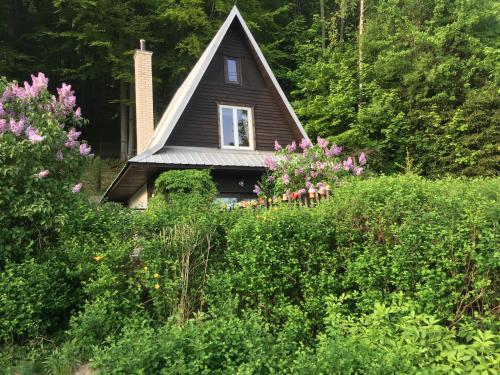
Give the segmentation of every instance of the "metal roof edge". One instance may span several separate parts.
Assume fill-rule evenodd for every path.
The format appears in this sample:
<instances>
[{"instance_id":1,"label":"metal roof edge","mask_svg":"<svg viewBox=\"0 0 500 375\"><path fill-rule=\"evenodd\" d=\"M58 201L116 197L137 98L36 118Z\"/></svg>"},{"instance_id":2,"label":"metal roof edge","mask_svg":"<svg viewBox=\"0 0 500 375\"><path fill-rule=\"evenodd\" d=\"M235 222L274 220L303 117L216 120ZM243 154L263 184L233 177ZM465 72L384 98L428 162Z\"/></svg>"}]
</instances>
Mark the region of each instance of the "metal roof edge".
<instances>
[{"instance_id":1,"label":"metal roof edge","mask_svg":"<svg viewBox=\"0 0 500 375\"><path fill-rule=\"evenodd\" d=\"M118 174L107 189L106 190L101 198L100 197L99 203L103 203L103 202L107 197L108 195L113 189L122 177L126 170L130 165L131 164L130 160L128 161L127 161Z\"/></svg>"}]
</instances>

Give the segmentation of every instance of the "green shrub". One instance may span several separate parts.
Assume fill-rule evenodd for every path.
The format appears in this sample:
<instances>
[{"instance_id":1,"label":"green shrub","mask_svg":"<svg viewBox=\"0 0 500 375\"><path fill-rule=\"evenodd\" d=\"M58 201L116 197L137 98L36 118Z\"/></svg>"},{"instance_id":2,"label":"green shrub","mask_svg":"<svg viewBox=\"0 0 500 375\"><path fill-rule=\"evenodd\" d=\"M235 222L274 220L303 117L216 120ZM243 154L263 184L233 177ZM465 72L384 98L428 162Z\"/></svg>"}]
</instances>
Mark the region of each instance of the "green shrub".
<instances>
[{"instance_id":1,"label":"green shrub","mask_svg":"<svg viewBox=\"0 0 500 375\"><path fill-rule=\"evenodd\" d=\"M102 373L111 374L136 373L153 374L207 374L218 373L223 374L284 373L293 366L294 353L297 346L294 342L293 337L284 332L276 336L271 334L267 325L258 315L250 314L241 319L233 316L222 319L192 320L185 325L178 325L170 323L156 329L143 322L126 327L122 335L97 353L93 360L93 366Z\"/></svg>"},{"instance_id":2,"label":"green shrub","mask_svg":"<svg viewBox=\"0 0 500 375\"><path fill-rule=\"evenodd\" d=\"M273 323L286 323L290 313L294 315L297 311L293 306L300 306L306 315L303 320L305 332L313 328L308 324L322 321L324 303L323 298L337 289L337 275L340 262L334 248L334 235L331 225L320 217L317 210L297 207L288 208L284 206L271 210L263 210L256 214L248 211L228 233L228 247L225 253L227 264L222 276L212 278L213 285L221 283L220 277L225 277L227 290L237 294L242 308L259 308Z\"/></svg>"},{"instance_id":3,"label":"green shrub","mask_svg":"<svg viewBox=\"0 0 500 375\"><path fill-rule=\"evenodd\" d=\"M371 313L354 316L349 313L349 307L342 306L342 298L329 298L325 332L320 335L314 354L307 356L300 362L303 366L298 373L311 374L340 373L381 374L403 373L408 374L423 373L427 374L474 373L494 374L498 372L500 364L500 353L493 332L476 330L465 327L461 330L447 328L442 326L437 318L431 315L418 313L416 303L409 301L403 301L400 294L388 305L376 303Z\"/></svg>"},{"instance_id":4,"label":"green shrub","mask_svg":"<svg viewBox=\"0 0 500 375\"><path fill-rule=\"evenodd\" d=\"M67 311L70 291L68 286L63 282L64 278L60 265L47 263L39 264L32 259L19 264L8 264L4 271L0 273L0 342L15 342L23 338L44 334L48 328L55 328L63 319L63 312Z\"/></svg>"},{"instance_id":5,"label":"green shrub","mask_svg":"<svg viewBox=\"0 0 500 375\"><path fill-rule=\"evenodd\" d=\"M455 322L476 312L483 315L497 307L495 279L499 265L497 251L500 235L498 228L500 179L484 180L470 180L450 179L431 181L416 177L402 176L398 177L386 177L354 182L335 192L334 197L319 208L330 222L336 237L335 251L345 255L345 272L339 280L344 291L357 290L361 293L360 304L366 303L367 307L384 300L394 291L402 291L421 303L425 311Z\"/></svg>"},{"instance_id":6,"label":"green shrub","mask_svg":"<svg viewBox=\"0 0 500 375\"><path fill-rule=\"evenodd\" d=\"M294 332L286 329L276 333L263 318L254 312L244 312L241 318L229 314L208 319L191 320L185 325L178 325L171 322L156 328L142 320L131 321L118 336L108 340L108 345L99 347L91 363L100 373L113 374L131 373L160 374L204 374L219 373L223 374L288 373L310 375L319 374L422 374L477 373L496 374L500 363L500 354L492 332L472 329L467 326L451 329L442 326L433 315L418 313L418 305L409 300L403 300L402 295L395 295L390 305L375 304L370 312L359 316L351 314L349 305L342 304L346 297L337 298L327 297L325 331L320 334L316 343L308 347L301 346Z\"/></svg>"},{"instance_id":7,"label":"green shrub","mask_svg":"<svg viewBox=\"0 0 500 375\"><path fill-rule=\"evenodd\" d=\"M202 195L208 199L216 195L217 191L216 187L210 175L210 170L205 169L201 170L191 169L193 170L173 170L162 173L156 180L155 183L156 192L166 195L191 194Z\"/></svg>"},{"instance_id":8,"label":"green shrub","mask_svg":"<svg viewBox=\"0 0 500 375\"><path fill-rule=\"evenodd\" d=\"M296 306L305 314L309 327L321 327L325 297L355 291L359 292L351 304L353 311L366 311L376 302L387 301L393 292L403 292L422 305L425 312L434 314L449 322L458 322L477 313L487 318L497 306L495 277L499 266L496 250L500 238L498 228L499 206L497 197L500 180L456 180L428 181L417 177L402 176L398 177L385 177L349 183L334 191L332 198L312 209L283 206L270 211L250 212L243 216L229 232L225 271L211 277L213 289L225 293L217 285L222 284L239 298L241 307L259 308L274 323L286 322L288 311L296 312Z\"/></svg>"}]
</instances>

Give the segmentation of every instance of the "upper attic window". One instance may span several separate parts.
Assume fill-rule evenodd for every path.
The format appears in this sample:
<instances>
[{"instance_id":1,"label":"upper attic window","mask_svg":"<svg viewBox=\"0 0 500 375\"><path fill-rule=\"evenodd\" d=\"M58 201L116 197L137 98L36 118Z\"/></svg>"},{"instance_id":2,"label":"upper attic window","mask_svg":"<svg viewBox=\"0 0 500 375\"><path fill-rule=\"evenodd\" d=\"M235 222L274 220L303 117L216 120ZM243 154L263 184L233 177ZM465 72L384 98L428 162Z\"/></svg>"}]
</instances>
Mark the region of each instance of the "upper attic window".
<instances>
[{"instance_id":1,"label":"upper attic window","mask_svg":"<svg viewBox=\"0 0 500 375\"><path fill-rule=\"evenodd\" d=\"M225 57L224 62L225 79L226 83L241 84L241 62L239 58L229 57Z\"/></svg>"}]
</instances>

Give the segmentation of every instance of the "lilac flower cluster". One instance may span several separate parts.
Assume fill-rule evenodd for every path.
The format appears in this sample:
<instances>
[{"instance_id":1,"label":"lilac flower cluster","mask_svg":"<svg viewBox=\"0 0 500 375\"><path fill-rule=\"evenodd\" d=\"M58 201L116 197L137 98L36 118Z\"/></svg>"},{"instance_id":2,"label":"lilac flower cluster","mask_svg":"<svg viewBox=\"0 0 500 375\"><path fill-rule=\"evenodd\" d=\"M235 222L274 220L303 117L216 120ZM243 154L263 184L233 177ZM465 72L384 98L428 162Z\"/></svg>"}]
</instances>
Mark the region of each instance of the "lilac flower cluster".
<instances>
[{"instance_id":1,"label":"lilac flower cluster","mask_svg":"<svg viewBox=\"0 0 500 375\"><path fill-rule=\"evenodd\" d=\"M59 103L61 103L67 110L71 110L75 107L76 103L76 98L72 89L71 91L71 85L66 85L68 84L63 83L61 88L58 88L57 90L59 97ZM81 112L78 108L77 110L78 112L77 116L81 116Z\"/></svg>"},{"instance_id":2,"label":"lilac flower cluster","mask_svg":"<svg viewBox=\"0 0 500 375\"><path fill-rule=\"evenodd\" d=\"M269 174L268 181L263 181L260 186L256 184L254 192L259 195L264 195L262 186L269 182L275 182L275 195L286 194L292 197L299 197L311 191L318 191L323 194L330 186L338 182L341 177L350 175L357 176L361 175L367 162L365 152L361 153L358 158L351 156L341 158L342 148L334 143L330 145L327 139L317 137L315 145L308 139L302 139L298 144L294 142L284 147L276 140L274 146L276 157L268 157L264 160L264 164Z\"/></svg>"},{"instance_id":3,"label":"lilac flower cluster","mask_svg":"<svg viewBox=\"0 0 500 375\"><path fill-rule=\"evenodd\" d=\"M50 146L55 145L55 160L60 161L64 160L63 147L68 148L68 156L88 156L92 150L89 145L78 140L81 134L74 126L68 131L64 131L66 122L80 127L82 120L81 108L76 108L76 96L70 85L63 83L61 87L57 89L58 97L51 96L47 90L49 80L42 72L31 76L31 82L26 82L21 86L14 82L8 85L4 91L0 93L0 142L4 141L12 143L28 142L33 145L46 141L50 134ZM40 114L48 112L51 118L58 122L61 130L59 138L55 134L46 121ZM39 180L45 179L52 174L48 169L42 168L32 175ZM71 192L79 193L83 184L78 183L70 187Z\"/></svg>"}]
</instances>

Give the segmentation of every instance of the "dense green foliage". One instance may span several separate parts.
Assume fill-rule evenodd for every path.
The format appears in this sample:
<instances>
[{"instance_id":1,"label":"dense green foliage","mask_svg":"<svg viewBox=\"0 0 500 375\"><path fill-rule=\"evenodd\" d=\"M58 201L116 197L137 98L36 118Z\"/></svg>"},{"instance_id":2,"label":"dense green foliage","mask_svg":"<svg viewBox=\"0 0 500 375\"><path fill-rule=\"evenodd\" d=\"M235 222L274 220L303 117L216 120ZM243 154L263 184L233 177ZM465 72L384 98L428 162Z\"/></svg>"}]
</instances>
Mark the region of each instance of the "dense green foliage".
<instances>
[{"instance_id":1,"label":"dense green foliage","mask_svg":"<svg viewBox=\"0 0 500 375\"><path fill-rule=\"evenodd\" d=\"M66 373L80 361L91 360L92 366L103 373L297 373L301 374L342 373L434 373L498 371L498 287L498 179L482 180L448 179L435 182L409 175L348 181L334 190L332 197L312 208L280 206L269 209L225 211L193 192L156 196L145 213L133 213L108 204L97 208L76 202L57 242L51 244L52 262L42 262L38 259L9 266L2 275L2 329L16 332L16 336L3 336L4 347L0 361L5 369L43 362L46 371ZM62 327L67 327L65 335L58 334L59 348L35 340L38 336L52 337ZM25 343L32 354L20 354L15 343ZM166 181L177 172L159 177Z\"/></svg>"},{"instance_id":2,"label":"dense green foliage","mask_svg":"<svg viewBox=\"0 0 500 375\"><path fill-rule=\"evenodd\" d=\"M425 175L496 175L499 163L499 72L498 68L499 10L494 0L424 0L387 0L363 1L364 8L360 7L361 1L331 0L290 1L246 0L238 5L283 87L291 95L296 110L310 136L332 137L338 143L350 147L349 151L365 150L375 169L391 172L400 170L408 152L418 171ZM154 55L155 97L157 118L235 2L228 0L131 0L116 2L105 0L4 1L0 6L0 73L23 81L28 72L42 70L59 80L71 80L81 93L81 106L93 123L88 132L93 143L117 141L119 136L118 118L126 125L128 111L120 111L119 104L134 104L128 86L133 83L132 54L139 38L145 38ZM324 20L318 17L322 1L325 8ZM324 49L321 33L325 29Z\"/></svg>"},{"instance_id":3,"label":"dense green foliage","mask_svg":"<svg viewBox=\"0 0 500 375\"><path fill-rule=\"evenodd\" d=\"M294 95L297 112L303 120L310 135L332 136L338 143L368 150L372 161L378 161L378 168L387 171L395 171L408 152L422 174L434 176L446 174L491 175L498 172L499 125L498 68L498 8L493 1L407 1L367 1L362 13L358 2L339 1L340 9L326 22L329 32L328 43L324 50L317 48L320 22L312 25L308 37L309 43L298 42L297 53L303 58L297 70L290 73L297 85ZM363 28L360 27L360 13L364 14Z\"/></svg>"},{"instance_id":4,"label":"dense green foliage","mask_svg":"<svg viewBox=\"0 0 500 375\"><path fill-rule=\"evenodd\" d=\"M161 174L155 181L155 191L164 195L197 194L204 196L207 200L216 196L217 190L212 180L209 170L172 170Z\"/></svg>"},{"instance_id":5,"label":"dense green foliage","mask_svg":"<svg viewBox=\"0 0 500 375\"><path fill-rule=\"evenodd\" d=\"M498 259L492 256L492 251L500 240L497 224L499 206L494 204L499 187L497 182L448 180L430 182L417 177L395 178L388 177L352 183L334 192L334 197L314 209L282 208L243 216L228 234L228 247L226 252L228 280L226 287L239 294L241 307L262 308L265 314L277 320L291 308L299 308L310 323L321 324L327 295L349 295L358 310L371 309L375 302L387 302L392 292L399 291L412 298L424 312L436 314L451 323L455 323L476 312L483 315L495 307L498 292L495 288Z\"/></svg>"}]
</instances>

